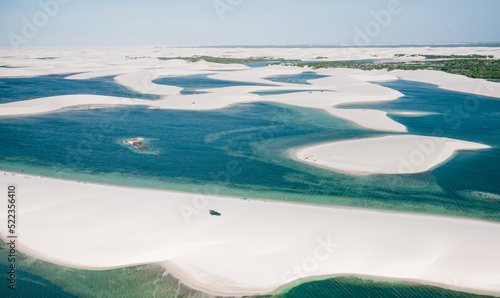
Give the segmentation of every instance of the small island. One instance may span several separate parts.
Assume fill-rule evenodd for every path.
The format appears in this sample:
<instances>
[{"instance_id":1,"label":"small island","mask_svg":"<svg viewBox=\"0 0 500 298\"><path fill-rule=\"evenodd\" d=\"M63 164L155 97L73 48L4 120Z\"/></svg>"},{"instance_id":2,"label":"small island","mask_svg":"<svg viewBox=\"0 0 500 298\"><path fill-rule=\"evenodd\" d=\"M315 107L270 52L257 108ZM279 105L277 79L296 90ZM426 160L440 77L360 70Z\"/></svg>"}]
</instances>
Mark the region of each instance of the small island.
<instances>
[{"instance_id":1,"label":"small island","mask_svg":"<svg viewBox=\"0 0 500 298\"><path fill-rule=\"evenodd\" d=\"M146 146L142 144L143 138L132 138L130 139L125 140L125 141L126 144L131 145L139 149L145 150L149 150Z\"/></svg>"}]
</instances>

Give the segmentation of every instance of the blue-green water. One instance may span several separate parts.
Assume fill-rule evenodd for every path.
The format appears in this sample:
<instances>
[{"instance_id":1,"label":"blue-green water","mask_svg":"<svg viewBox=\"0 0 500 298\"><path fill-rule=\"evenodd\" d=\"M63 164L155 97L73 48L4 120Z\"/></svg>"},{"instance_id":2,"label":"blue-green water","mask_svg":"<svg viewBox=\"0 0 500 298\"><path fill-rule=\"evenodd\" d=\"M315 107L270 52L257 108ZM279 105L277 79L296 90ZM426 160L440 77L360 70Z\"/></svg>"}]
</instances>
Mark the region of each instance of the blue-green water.
<instances>
[{"instance_id":1,"label":"blue-green water","mask_svg":"<svg viewBox=\"0 0 500 298\"><path fill-rule=\"evenodd\" d=\"M325 77L327 77L323 75L319 75L314 72L313 72L307 71L309 72L303 72L299 74L289 75L282 75L267 77L265 79L275 82L285 83L302 84L310 84L307 80L317 79Z\"/></svg>"},{"instance_id":2,"label":"blue-green water","mask_svg":"<svg viewBox=\"0 0 500 298\"><path fill-rule=\"evenodd\" d=\"M430 172L412 175L377 175L358 177L328 171L297 162L288 157L288 149L314 143L388 134L359 128L346 121L332 117L319 110L261 103L243 104L213 111L148 110L142 107L128 107L69 111L18 118L0 118L0 132L2 139L0 150L0 169L64 178L122 185L282 200L286 195L291 201L463 216L500 221L499 177L497 169L500 159L500 117L500 102L489 98L442 90L432 85L401 81L383 84L407 95L395 101L381 104L363 104L362 107L392 111L407 110L428 111L438 114L420 117L390 116L408 127L412 134L437 135L488 144L494 148L459 153L448 163ZM348 292L364 296L386 297L425 296L461 297L465 295L436 288L393 282L389 287L342 279L331 279L300 285L283 295L287 297L317 297L348 296ZM66 269L41 262L34 266L28 260L23 266L26 288L58 293L68 292L80 296L89 285L83 281L77 291L73 285L77 275L93 281L101 274L93 271ZM61 75L34 78L1 80L6 88L1 94L3 102L63 94L87 93L81 83L67 83ZM118 283L128 274L145 280L151 277L149 269L108 270L107 278ZM123 144L124 140L132 137L144 137L153 154L144 154ZM140 284L121 285L130 293L140 293L145 290ZM35 88L39 80L52 81L47 89ZM116 87L100 89L94 85L102 95L112 95ZM96 84L117 85L108 78L100 78ZM102 285L93 290L96 296L105 292ZM193 84L182 87L196 89ZM163 277L154 275L157 282Z\"/></svg>"},{"instance_id":3,"label":"blue-green water","mask_svg":"<svg viewBox=\"0 0 500 298\"><path fill-rule=\"evenodd\" d=\"M491 145L492 149L475 152L468 151L460 153L450 162L438 168L433 171L437 183L444 189L460 198L460 193L469 190L500 194L500 173L495 169L500 163L500 100L477 95L443 90L433 85L399 80L380 84L401 91L405 96L395 101L382 103L364 104L363 107L390 111L410 110L436 113L422 117L413 117L392 115L391 118L407 126L410 133L415 134L441 136ZM354 105L346 106L347 107L356 107ZM464 171L464 167L469 169Z\"/></svg>"},{"instance_id":4,"label":"blue-green water","mask_svg":"<svg viewBox=\"0 0 500 298\"><path fill-rule=\"evenodd\" d=\"M16 273L16 279L15 290L7 288L7 283L2 283L2 287L0 289L0 297L58 297L63 298L78 297L65 291L59 286L42 277L20 269ZM7 265L1 264L0 267L0 272L4 273L9 271L10 269Z\"/></svg>"},{"instance_id":5,"label":"blue-green water","mask_svg":"<svg viewBox=\"0 0 500 298\"><path fill-rule=\"evenodd\" d=\"M120 97L150 99L159 99L160 97L156 95L141 94L130 90L120 85L115 83L113 77L100 77L83 80L75 80L63 79L71 74L63 75L52 75L24 78L0 78L0 103L4 103L52 96L76 94L82 94L103 95Z\"/></svg>"},{"instance_id":6,"label":"blue-green water","mask_svg":"<svg viewBox=\"0 0 500 298\"><path fill-rule=\"evenodd\" d=\"M30 297L62 298L85 297L194 297L194 290L186 289L179 291L179 282L163 276L164 270L153 265L132 267L110 270L93 271L68 268L33 259L18 252L16 258L16 276L15 291L8 288L8 284L6 279L9 266L7 259L7 251L4 243L0 241L0 272L1 276L0 289L0 297Z\"/></svg>"},{"instance_id":7,"label":"blue-green water","mask_svg":"<svg viewBox=\"0 0 500 298\"><path fill-rule=\"evenodd\" d=\"M500 201L491 198L488 193L499 194L498 174L495 169L500 155L498 130L468 131L466 123L458 130L446 130L443 135L488 144L495 148L460 153L451 161L433 171L414 175L389 175L351 176L309 166L290 159L287 150L295 147L313 143L381 135L385 134L356 127L350 123L330 116L319 110L257 103L236 106L216 111L149 110L143 107L132 107L69 111L28 117L0 119L0 131L3 141L0 151L0 164L4 169L79 180L95 181L100 180L104 183L217 194L282 200L287 195L291 201L454 215L481 218L498 221L500 217ZM422 117L402 117L398 120L409 127L410 133L425 134L429 132L433 120L439 123L441 115ZM123 145L124 139L141 136L149 140L155 154L139 154ZM480 117L480 109L474 115L481 118L484 124L493 127L499 122L496 117ZM470 192L486 193L484 198L478 195L471 197ZM498 104L498 102L485 99L485 105Z\"/></svg>"},{"instance_id":8,"label":"blue-green water","mask_svg":"<svg viewBox=\"0 0 500 298\"><path fill-rule=\"evenodd\" d=\"M320 281L309 282L293 288L287 292L273 297L280 298L326 298L330 297L341 298L362 297L395 298L420 297L418 298L433 297L447 298L458 297L491 297L493 296L478 295L444 289L436 287L404 282L395 282L379 281L354 277L339 277Z\"/></svg>"},{"instance_id":9,"label":"blue-green water","mask_svg":"<svg viewBox=\"0 0 500 298\"><path fill-rule=\"evenodd\" d=\"M19 254L16 260L17 271L15 296L4 281L0 287L0 297L48 297L52 298L91 297L114 297L119 298L130 297L203 297L201 294L184 286L172 277L164 275L164 269L151 265L130 267L112 270L94 271L68 268L32 259L23 255ZM447 298L456 297L467 298L488 297L407 282L400 282L380 281L354 277L338 277L324 280L307 282L283 291L278 294L260 297L280 298L365 297L396 297L400 298L413 297L417 298L434 297ZM7 272L7 254L4 245L0 242L0 272Z\"/></svg>"},{"instance_id":10,"label":"blue-green water","mask_svg":"<svg viewBox=\"0 0 500 298\"><path fill-rule=\"evenodd\" d=\"M154 83L159 84L175 86L185 88L179 93L184 94L199 94L204 92L197 91L198 89L217 88L240 86L274 86L271 84L264 84L248 82L238 81L225 80L221 80L209 78L209 74L196 74L198 75L178 76L163 77L153 80Z\"/></svg>"},{"instance_id":11,"label":"blue-green water","mask_svg":"<svg viewBox=\"0 0 500 298\"><path fill-rule=\"evenodd\" d=\"M260 96L273 95L286 94L300 92L332 92L329 90L288 90L284 89L286 90L274 90L258 91L252 92L250 93L256 94Z\"/></svg>"}]
</instances>

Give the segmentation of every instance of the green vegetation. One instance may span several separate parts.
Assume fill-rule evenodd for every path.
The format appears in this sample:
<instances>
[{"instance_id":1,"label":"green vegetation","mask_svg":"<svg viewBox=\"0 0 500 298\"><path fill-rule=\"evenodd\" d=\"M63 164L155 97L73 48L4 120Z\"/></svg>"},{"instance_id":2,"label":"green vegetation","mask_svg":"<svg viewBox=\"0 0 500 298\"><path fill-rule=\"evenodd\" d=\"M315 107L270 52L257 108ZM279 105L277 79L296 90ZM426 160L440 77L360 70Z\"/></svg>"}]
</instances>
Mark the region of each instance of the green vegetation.
<instances>
[{"instance_id":1,"label":"green vegetation","mask_svg":"<svg viewBox=\"0 0 500 298\"><path fill-rule=\"evenodd\" d=\"M479 55L475 54L467 55L432 55L412 54L411 55L405 54L394 54L394 57L403 57L407 56L412 57L423 57L427 59L484 59L489 58L487 59L492 59L495 57L492 55Z\"/></svg>"},{"instance_id":2,"label":"green vegetation","mask_svg":"<svg viewBox=\"0 0 500 298\"><path fill-rule=\"evenodd\" d=\"M238 64L244 63L261 62L294 61L302 61L299 59L293 59L293 60L281 58L267 57L260 57L238 58L215 57L211 56L193 56L191 57L158 57L159 60L167 60L180 59L185 60L189 62L197 62L203 60L207 62L220 63L225 64L240 63Z\"/></svg>"},{"instance_id":3,"label":"green vegetation","mask_svg":"<svg viewBox=\"0 0 500 298\"><path fill-rule=\"evenodd\" d=\"M487 56L474 54L470 55L441 55L395 54L394 57L402 57L406 56L413 57L424 57L433 61L426 60L407 62L387 62L383 63L369 62L345 61L329 61L319 62L297 63L301 59L290 59L267 57L231 58L224 57L202 56L180 57L158 57L159 60L166 60L181 59L190 62L197 62L202 60L209 62L227 64L238 63L269 62L269 65L280 65L304 67L306 66L314 69L323 68L352 68L366 70L380 69L395 70L407 70L428 69L442 71L449 73L464 75L473 78L478 78L494 80L500 80L500 60L494 60L492 55ZM319 56L315 59L326 59L326 57ZM287 61L291 62L283 63Z\"/></svg>"},{"instance_id":4,"label":"green vegetation","mask_svg":"<svg viewBox=\"0 0 500 298\"><path fill-rule=\"evenodd\" d=\"M287 65L302 67L306 66L313 69L326 68L352 68L365 70L382 69L387 69L388 71L397 70L409 70L428 69L441 71L454 74L458 74L473 78L478 78L494 80L500 80L500 60L493 60L478 58L470 58L466 59L437 60L429 61L399 62L376 63L372 62L342 61L319 62L298 64L299 63L287 63Z\"/></svg>"},{"instance_id":5,"label":"green vegetation","mask_svg":"<svg viewBox=\"0 0 500 298\"><path fill-rule=\"evenodd\" d=\"M495 56L491 55L487 55L489 56L482 55L473 54L469 55L419 55L424 57L427 59L441 59L445 58L454 59L479 59L492 58Z\"/></svg>"}]
</instances>

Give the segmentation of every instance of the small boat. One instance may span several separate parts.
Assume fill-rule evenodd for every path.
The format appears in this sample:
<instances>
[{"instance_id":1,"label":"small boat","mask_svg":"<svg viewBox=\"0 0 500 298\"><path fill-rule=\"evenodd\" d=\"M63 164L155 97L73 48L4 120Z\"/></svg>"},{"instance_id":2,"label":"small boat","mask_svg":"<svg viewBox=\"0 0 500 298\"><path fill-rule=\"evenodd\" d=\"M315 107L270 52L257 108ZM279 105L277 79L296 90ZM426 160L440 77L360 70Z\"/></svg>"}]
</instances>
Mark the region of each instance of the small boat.
<instances>
[{"instance_id":1,"label":"small boat","mask_svg":"<svg viewBox=\"0 0 500 298\"><path fill-rule=\"evenodd\" d=\"M214 210L209 210L210 215L217 216L221 216L221 213L218 212Z\"/></svg>"}]
</instances>

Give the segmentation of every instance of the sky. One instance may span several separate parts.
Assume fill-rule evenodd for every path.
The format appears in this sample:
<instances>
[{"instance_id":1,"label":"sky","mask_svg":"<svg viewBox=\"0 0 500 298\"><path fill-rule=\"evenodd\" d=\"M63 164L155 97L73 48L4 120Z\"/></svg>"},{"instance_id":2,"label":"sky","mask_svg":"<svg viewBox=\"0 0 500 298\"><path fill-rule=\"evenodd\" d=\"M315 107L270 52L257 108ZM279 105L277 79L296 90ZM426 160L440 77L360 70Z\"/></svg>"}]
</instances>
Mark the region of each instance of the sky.
<instances>
[{"instance_id":1,"label":"sky","mask_svg":"<svg viewBox=\"0 0 500 298\"><path fill-rule=\"evenodd\" d=\"M283 0L141 0L26 0L20 1L0 0L0 47L56 46L139 46L254 45L312 45L357 44L451 43L474 42L500 42L500 1L496 0Z\"/></svg>"}]
</instances>

